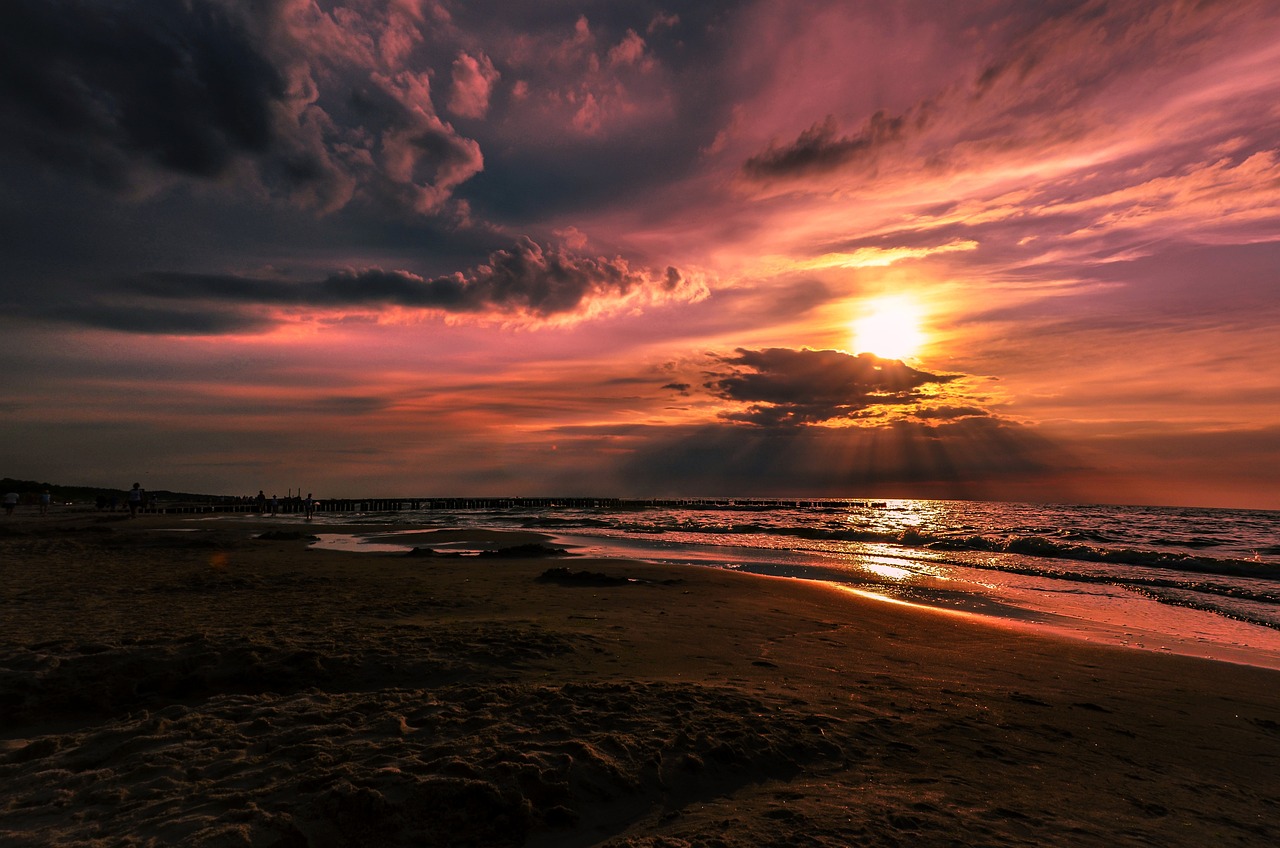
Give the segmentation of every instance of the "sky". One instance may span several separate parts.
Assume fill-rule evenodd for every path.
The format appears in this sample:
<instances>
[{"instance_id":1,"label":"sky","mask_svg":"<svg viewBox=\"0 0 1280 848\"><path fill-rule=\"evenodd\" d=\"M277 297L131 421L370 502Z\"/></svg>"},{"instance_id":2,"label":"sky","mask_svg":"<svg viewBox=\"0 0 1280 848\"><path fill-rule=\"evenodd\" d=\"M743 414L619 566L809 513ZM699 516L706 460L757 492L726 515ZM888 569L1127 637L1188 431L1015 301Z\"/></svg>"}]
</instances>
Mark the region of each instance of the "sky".
<instances>
[{"instance_id":1,"label":"sky","mask_svg":"<svg viewBox=\"0 0 1280 848\"><path fill-rule=\"evenodd\" d=\"M233 494L312 491L318 496L715 496L984 499L1280 508L1280 5L1268 0L969 0L720 0L636 2L474 0L5 0L0 22L0 476L73 484Z\"/></svg>"}]
</instances>

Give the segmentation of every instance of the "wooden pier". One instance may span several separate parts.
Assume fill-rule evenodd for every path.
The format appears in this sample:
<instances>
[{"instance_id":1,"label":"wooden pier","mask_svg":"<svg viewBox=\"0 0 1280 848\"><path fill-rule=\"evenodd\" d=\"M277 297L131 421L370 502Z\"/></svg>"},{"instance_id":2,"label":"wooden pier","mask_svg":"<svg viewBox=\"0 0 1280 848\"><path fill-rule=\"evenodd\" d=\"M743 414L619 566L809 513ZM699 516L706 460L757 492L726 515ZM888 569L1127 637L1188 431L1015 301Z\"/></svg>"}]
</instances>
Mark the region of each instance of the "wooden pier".
<instances>
[{"instance_id":1,"label":"wooden pier","mask_svg":"<svg viewBox=\"0 0 1280 848\"><path fill-rule=\"evenodd\" d=\"M842 509L886 506L884 502L824 499L706 498L674 498L640 499L576 497L511 498L471 497L467 498L335 498L316 500L314 510L320 513L381 513L407 511L517 511L570 509L639 510L654 508L672 509L761 511L776 509ZM213 503L150 504L141 511L151 514L198 514L207 513L256 514L262 511L256 501L238 499ZM270 502L265 507L266 514L284 515L301 514L305 508L302 501L291 498L278 502L273 512Z\"/></svg>"}]
</instances>

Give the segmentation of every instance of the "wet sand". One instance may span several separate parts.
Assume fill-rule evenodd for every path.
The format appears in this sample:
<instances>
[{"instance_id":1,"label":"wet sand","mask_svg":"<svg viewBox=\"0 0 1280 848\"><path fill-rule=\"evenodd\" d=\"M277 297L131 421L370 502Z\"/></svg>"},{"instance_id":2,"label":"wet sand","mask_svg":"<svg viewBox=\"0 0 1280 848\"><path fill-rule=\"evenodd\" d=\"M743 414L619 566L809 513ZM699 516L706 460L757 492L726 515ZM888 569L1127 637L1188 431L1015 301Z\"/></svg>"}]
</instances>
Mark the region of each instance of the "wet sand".
<instances>
[{"instance_id":1,"label":"wet sand","mask_svg":"<svg viewBox=\"0 0 1280 848\"><path fill-rule=\"evenodd\" d=\"M283 538L260 539L264 524L87 515L66 519L15 518L0 524L0 838L5 845L493 846L1268 845L1280 843L1280 672L1048 638L952 615L879 602L807 582L617 560L366 554L313 550L282 521ZM538 535L461 531L413 541L482 550L544 542Z\"/></svg>"}]
</instances>

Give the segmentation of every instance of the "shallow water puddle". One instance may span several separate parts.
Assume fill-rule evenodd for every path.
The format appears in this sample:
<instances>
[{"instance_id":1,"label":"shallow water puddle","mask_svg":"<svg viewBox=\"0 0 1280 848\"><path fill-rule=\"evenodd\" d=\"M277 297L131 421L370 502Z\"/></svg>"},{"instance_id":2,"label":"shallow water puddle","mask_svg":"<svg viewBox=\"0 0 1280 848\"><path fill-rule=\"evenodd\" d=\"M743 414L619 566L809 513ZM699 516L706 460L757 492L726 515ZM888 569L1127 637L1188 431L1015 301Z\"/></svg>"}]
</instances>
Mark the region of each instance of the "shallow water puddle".
<instances>
[{"instance_id":1,"label":"shallow water puddle","mask_svg":"<svg viewBox=\"0 0 1280 848\"><path fill-rule=\"evenodd\" d=\"M363 534L345 533L317 534L317 540L308 546L313 549L326 550L336 550L361 553L397 553L406 554L416 549L415 545L399 544L383 541L388 537L397 534L381 532L372 537ZM442 542L422 547L444 553L466 556L478 556L482 549L477 547L474 542ZM418 531L404 531L409 534Z\"/></svg>"},{"instance_id":2,"label":"shallow water puddle","mask_svg":"<svg viewBox=\"0 0 1280 848\"><path fill-rule=\"evenodd\" d=\"M370 553L378 552L387 553L407 553L413 550L412 546L382 542L369 541L366 537L356 534L343 533L339 534L317 534L317 540L308 546L309 548L324 550L338 550L351 552Z\"/></svg>"}]
</instances>

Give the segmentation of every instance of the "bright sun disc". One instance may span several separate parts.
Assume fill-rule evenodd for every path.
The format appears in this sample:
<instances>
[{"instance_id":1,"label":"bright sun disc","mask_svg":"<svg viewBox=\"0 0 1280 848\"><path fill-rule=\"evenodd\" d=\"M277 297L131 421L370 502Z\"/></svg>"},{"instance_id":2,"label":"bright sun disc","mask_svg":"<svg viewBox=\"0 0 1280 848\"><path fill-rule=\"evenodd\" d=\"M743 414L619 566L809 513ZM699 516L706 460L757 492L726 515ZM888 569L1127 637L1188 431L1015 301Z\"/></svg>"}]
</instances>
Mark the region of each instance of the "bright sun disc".
<instances>
[{"instance_id":1,"label":"bright sun disc","mask_svg":"<svg viewBox=\"0 0 1280 848\"><path fill-rule=\"evenodd\" d=\"M865 304L863 316L852 323L853 345L857 353L871 353L884 359L904 359L914 355L924 342L921 311L911 302L903 297L886 297Z\"/></svg>"}]
</instances>

